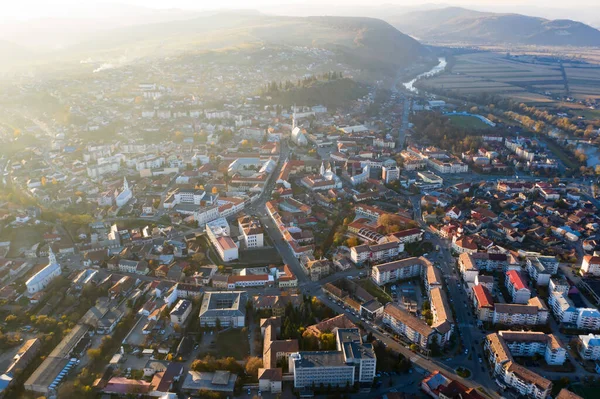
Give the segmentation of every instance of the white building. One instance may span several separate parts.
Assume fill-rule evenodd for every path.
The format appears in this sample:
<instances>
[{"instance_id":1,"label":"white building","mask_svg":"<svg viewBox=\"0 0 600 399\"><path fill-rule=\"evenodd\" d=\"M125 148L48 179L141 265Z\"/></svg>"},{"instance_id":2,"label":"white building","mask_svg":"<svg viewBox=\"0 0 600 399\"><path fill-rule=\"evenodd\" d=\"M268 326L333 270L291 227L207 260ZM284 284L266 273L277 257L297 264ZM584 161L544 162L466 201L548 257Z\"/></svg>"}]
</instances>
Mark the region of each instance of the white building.
<instances>
[{"instance_id":1,"label":"white building","mask_svg":"<svg viewBox=\"0 0 600 399\"><path fill-rule=\"evenodd\" d=\"M591 308L578 308L578 312L576 320L576 325L578 329L594 331L600 330L600 313L597 309Z\"/></svg>"},{"instance_id":2,"label":"white building","mask_svg":"<svg viewBox=\"0 0 600 399\"><path fill-rule=\"evenodd\" d=\"M28 295L32 295L36 293L45 289L50 283L53 279L61 275L62 271L51 248L49 250L49 261L48 265L43 268L29 279L27 280L26 285Z\"/></svg>"},{"instance_id":3,"label":"white building","mask_svg":"<svg viewBox=\"0 0 600 399\"><path fill-rule=\"evenodd\" d=\"M400 170L397 166L385 167L386 166L382 167L382 178L385 182L387 184L399 180L400 176Z\"/></svg>"},{"instance_id":4,"label":"white building","mask_svg":"<svg viewBox=\"0 0 600 399\"><path fill-rule=\"evenodd\" d=\"M127 203L133 196L133 195L126 178L124 176L123 189L116 197L115 200L117 207L121 207L127 204Z\"/></svg>"},{"instance_id":5,"label":"white building","mask_svg":"<svg viewBox=\"0 0 600 399\"><path fill-rule=\"evenodd\" d=\"M192 302L188 300L184 299L180 299L173 309L170 314L171 323L180 325L184 323L187 319L191 312L192 308Z\"/></svg>"},{"instance_id":6,"label":"white building","mask_svg":"<svg viewBox=\"0 0 600 399\"><path fill-rule=\"evenodd\" d=\"M579 349L579 353L583 359L590 360L600 360L600 335L589 334L587 335L579 335L578 337L580 346Z\"/></svg>"},{"instance_id":7,"label":"white building","mask_svg":"<svg viewBox=\"0 0 600 399\"><path fill-rule=\"evenodd\" d=\"M237 246L230 236L230 229L227 220L223 218L220 218L206 224L206 233L209 240L223 261L228 262L235 260L239 258L238 248Z\"/></svg>"},{"instance_id":8,"label":"white building","mask_svg":"<svg viewBox=\"0 0 600 399\"><path fill-rule=\"evenodd\" d=\"M199 227L205 226L208 223L220 217L219 208L216 204L211 206L203 207L197 210L193 213L194 220L197 222Z\"/></svg>"},{"instance_id":9,"label":"white building","mask_svg":"<svg viewBox=\"0 0 600 399\"><path fill-rule=\"evenodd\" d=\"M424 269L430 262L426 259L422 257L418 258L414 257L397 261L386 263L379 265L373 266L371 274L371 279L379 286L399 280L407 279L420 276Z\"/></svg>"},{"instance_id":10,"label":"white building","mask_svg":"<svg viewBox=\"0 0 600 399\"><path fill-rule=\"evenodd\" d=\"M536 282L537 285L545 286L549 284L551 276L557 273L558 267L558 260L553 256L538 256L534 257L528 257L526 265L528 273L531 279Z\"/></svg>"},{"instance_id":11,"label":"white building","mask_svg":"<svg viewBox=\"0 0 600 399\"><path fill-rule=\"evenodd\" d=\"M531 297L531 291L527 288L523 279L519 272L511 270L506 273L505 285L511 295L513 303L520 304L526 304Z\"/></svg>"},{"instance_id":12,"label":"white building","mask_svg":"<svg viewBox=\"0 0 600 399\"><path fill-rule=\"evenodd\" d=\"M372 345L367 343L363 343L358 329L336 329L337 350L332 351L299 352L289 355L289 369L294 378L294 388L308 388L314 386L329 386L338 387L353 386L355 382L366 383L372 383L376 373L376 357Z\"/></svg>"},{"instance_id":13,"label":"white building","mask_svg":"<svg viewBox=\"0 0 600 399\"><path fill-rule=\"evenodd\" d=\"M243 216L238 219L238 225L239 229L242 234L244 242L246 248L259 248L264 246L264 231L262 227L259 219L248 216Z\"/></svg>"},{"instance_id":14,"label":"white building","mask_svg":"<svg viewBox=\"0 0 600 399\"><path fill-rule=\"evenodd\" d=\"M600 256L597 256L595 252L594 255L588 255L584 256L581 267L581 271L587 274L590 274L596 276L600 276Z\"/></svg>"},{"instance_id":15,"label":"white building","mask_svg":"<svg viewBox=\"0 0 600 399\"><path fill-rule=\"evenodd\" d=\"M109 174L118 172L120 168L120 163L116 162L112 163L109 163L87 166L87 173L90 178L96 178L106 174Z\"/></svg>"}]
</instances>

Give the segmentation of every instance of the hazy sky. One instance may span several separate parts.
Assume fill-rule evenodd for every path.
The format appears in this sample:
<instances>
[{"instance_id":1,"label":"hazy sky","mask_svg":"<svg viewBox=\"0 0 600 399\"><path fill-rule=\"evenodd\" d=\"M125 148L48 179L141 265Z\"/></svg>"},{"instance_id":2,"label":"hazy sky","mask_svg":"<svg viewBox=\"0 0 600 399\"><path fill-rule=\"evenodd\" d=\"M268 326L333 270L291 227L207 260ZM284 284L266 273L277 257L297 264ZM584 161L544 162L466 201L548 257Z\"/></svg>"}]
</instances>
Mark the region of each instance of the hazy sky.
<instances>
[{"instance_id":1,"label":"hazy sky","mask_svg":"<svg viewBox=\"0 0 600 399\"><path fill-rule=\"evenodd\" d=\"M436 1L400 0L217 0L77 0L5 0L0 9L0 20L13 18L22 19L45 17L67 17L94 16L97 8L106 11L119 8L114 4L124 4L154 8L212 9L217 8L271 8L282 4L295 5L310 5L349 6L364 5L369 6L385 4L404 5L408 6L426 3L444 3L456 5L473 6L480 8L490 7L496 9L514 6L517 12L517 7L542 8L567 8L573 10L588 6L598 6L598 0L571 0L567 2L556 0L458 0Z\"/></svg>"}]
</instances>

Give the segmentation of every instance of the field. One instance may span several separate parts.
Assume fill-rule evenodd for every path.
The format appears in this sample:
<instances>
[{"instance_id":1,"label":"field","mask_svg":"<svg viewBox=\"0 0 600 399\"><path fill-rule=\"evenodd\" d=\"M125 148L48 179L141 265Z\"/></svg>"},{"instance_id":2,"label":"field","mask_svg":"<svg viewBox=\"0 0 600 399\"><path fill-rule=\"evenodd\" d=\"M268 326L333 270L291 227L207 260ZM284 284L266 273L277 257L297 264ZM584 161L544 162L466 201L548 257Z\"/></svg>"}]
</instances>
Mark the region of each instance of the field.
<instances>
[{"instance_id":1,"label":"field","mask_svg":"<svg viewBox=\"0 0 600 399\"><path fill-rule=\"evenodd\" d=\"M229 330L218 334L216 340L215 357L219 358L232 356L237 360L242 360L249 356L250 352L250 348L248 336L242 330L234 329Z\"/></svg>"},{"instance_id":2,"label":"field","mask_svg":"<svg viewBox=\"0 0 600 399\"><path fill-rule=\"evenodd\" d=\"M573 385L568 389L575 393L579 395L585 399L589 399L597 397L597 395L599 387L597 386L586 386L580 384L574 385Z\"/></svg>"},{"instance_id":3,"label":"field","mask_svg":"<svg viewBox=\"0 0 600 399\"><path fill-rule=\"evenodd\" d=\"M559 98L568 95L576 99L595 98L600 98L600 65L594 65L571 63L560 64L548 61L540 62L534 57L521 55L508 57L503 53L481 52L477 53L459 55L455 57L455 61L448 72L419 82L425 88L452 90L460 94L493 93L532 105L552 106L560 103ZM562 103L567 106L571 103Z\"/></svg>"},{"instance_id":4,"label":"field","mask_svg":"<svg viewBox=\"0 0 600 399\"><path fill-rule=\"evenodd\" d=\"M491 127L489 126L477 118L475 117L463 115L450 115L448 116L453 124L461 128L466 129L486 129Z\"/></svg>"},{"instance_id":5,"label":"field","mask_svg":"<svg viewBox=\"0 0 600 399\"><path fill-rule=\"evenodd\" d=\"M17 257L25 249L29 249L34 245L42 241L44 230L41 228L36 228L26 226L28 227L10 228L6 228L0 235L0 241L11 241L10 249L7 255L9 257Z\"/></svg>"}]
</instances>

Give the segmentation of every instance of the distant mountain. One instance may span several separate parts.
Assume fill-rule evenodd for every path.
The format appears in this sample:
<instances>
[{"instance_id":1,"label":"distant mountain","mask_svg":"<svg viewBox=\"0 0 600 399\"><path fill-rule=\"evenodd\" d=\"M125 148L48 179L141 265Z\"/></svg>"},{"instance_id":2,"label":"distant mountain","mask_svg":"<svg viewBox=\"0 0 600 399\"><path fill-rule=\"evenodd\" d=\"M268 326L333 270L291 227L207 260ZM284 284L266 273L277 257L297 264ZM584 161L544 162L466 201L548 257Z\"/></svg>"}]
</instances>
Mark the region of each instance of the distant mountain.
<instances>
[{"instance_id":1,"label":"distant mountain","mask_svg":"<svg viewBox=\"0 0 600 399\"><path fill-rule=\"evenodd\" d=\"M402 33L388 23L379 19L358 17L291 17L271 16L249 12L242 13L222 13L185 20L125 27L98 34L94 38L65 49L68 53L113 55L125 54L129 57L140 56L144 53L158 55L168 55L176 52L196 50L214 50L251 44L260 45L273 44L287 46L319 47L334 51L340 56L340 60L367 68L393 69L413 63L420 57L428 54L427 50L416 40Z\"/></svg>"},{"instance_id":2,"label":"distant mountain","mask_svg":"<svg viewBox=\"0 0 600 399\"><path fill-rule=\"evenodd\" d=\"M580 22L569 20L551 20L517 14L481 12L457 7L449 7L442 9L412 12L400 15L386 17L387 21L397 28L421 40L429 42L462 42L472 44L496 44L503 43L555 46L600 46L600 31Z\"/></svg>"}]
</instances>

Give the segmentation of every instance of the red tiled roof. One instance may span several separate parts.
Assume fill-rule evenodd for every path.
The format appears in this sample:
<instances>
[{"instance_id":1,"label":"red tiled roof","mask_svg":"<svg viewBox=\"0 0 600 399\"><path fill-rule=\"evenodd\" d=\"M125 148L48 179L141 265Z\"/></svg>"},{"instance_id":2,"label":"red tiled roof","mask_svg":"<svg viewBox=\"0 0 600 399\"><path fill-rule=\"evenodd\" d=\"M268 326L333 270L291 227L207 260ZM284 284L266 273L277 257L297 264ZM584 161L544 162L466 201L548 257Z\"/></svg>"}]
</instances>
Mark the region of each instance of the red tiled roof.
<instances>
[{"instance_id":1,"label":"red tiled roof","mask_svg":"<svg viewBox=\"0 0 600 399\"><path fill-rule=\"evenodd\" d=\"M514 270L507 271L507 275L510 280L512 284L517 290L523 289L527 288L521 276L518 272Z\"/></svg>"},{"instance_id":2,"label":"red tiled roof","mask_svg":"<svg viewBox=\"0 0 600 399\"><path fill-rule=\"evenodd\" d=\"M488 290L482 285L475 285L473 288L474 294L476 298L479 308L486 307L493 308L494 305L493 300Z\"/></svg>"}]
</instances>

